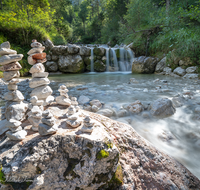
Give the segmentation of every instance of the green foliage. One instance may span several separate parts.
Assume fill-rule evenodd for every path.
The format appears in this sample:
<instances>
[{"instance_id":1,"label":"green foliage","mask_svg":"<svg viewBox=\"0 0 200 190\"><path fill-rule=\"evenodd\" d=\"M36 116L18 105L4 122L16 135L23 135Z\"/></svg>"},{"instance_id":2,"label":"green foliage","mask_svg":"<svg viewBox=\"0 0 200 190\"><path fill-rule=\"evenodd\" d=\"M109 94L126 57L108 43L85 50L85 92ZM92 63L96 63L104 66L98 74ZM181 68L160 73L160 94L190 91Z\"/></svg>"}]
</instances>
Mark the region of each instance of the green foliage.
<instances>
[{"instance_id":1,"label":"green foliage","mask_svg":"<svg viewBox=\"0 0 200 190\"><path fill-rule=\"evenodd\" d=\"M97 160L101 160L103 158L107 158L109 156L109 152L105 151L106 150L102 150L98 152L96 156Z\"/></svg>"}]
</instances>

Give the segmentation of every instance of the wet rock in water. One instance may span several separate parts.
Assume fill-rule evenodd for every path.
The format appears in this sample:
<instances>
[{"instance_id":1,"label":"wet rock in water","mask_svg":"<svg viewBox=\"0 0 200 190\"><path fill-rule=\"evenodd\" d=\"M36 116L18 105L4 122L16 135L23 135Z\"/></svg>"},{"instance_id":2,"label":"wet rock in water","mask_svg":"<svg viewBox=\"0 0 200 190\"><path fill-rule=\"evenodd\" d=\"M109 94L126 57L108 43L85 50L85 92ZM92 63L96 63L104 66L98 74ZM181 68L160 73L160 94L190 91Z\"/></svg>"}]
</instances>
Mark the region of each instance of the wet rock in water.
<instances>
[{"instance_id":1,"label":"wet rock in water","mask_svg":"<svg viewBox=\"0 0 200 190\"><path fill-rule=\"evenodd\" d=\"M188 79L197 79L198 78L198 74L193 74L195 73L190 74L188 73L184 75L183 78Z\"/></svg>"},{"instance_id":2,"label":"wet rock in water","mask_svg":"<svg viewBox=\"0 0 200 190\"><path fill-rule=\"evenodd\" d=\"M191 66L193 67L188 67L186 70L187 73L196 73L197 71L197 66Z\"/></svg>"},{"instance_id":3,"label":"wet rock in water","mask_svg":"<svg viewBox=\"0 0 200 190\"><path fill-rule=\"evenodd\" d=\"M85 68L84 62L83 61L80 55L75 55L61 56L60 54L58 64L59 69L61 72L78 73L84 72Z\"/></svg>"},{"instance_id":4,"label":"wet rock in water","mask_svg":"<svg viewBox=\"0 0 200 190\"><path fill-rule=\"evenodd\" d=\"M173 70L169 67L165 67L163 70L163 71L166 75L170 75L172 71Z\"/></svg>"},{"instance_id":5,"label":"wet rock in water","mask_svg":"<svg viewBox=\"0 0 200 190\"><path fill-rule=\"evenodd\" d=\"M102 106L101 102L99 100L95 99L91 101L90 100L90 105L93 106L94 105L98 107L100 109Z\"/></svg>"},{"instance_id":6,"label":"wet rock in water","mask_svg":"<svg viewBox=\"0 0 200 190\"><path fill-rule=\"evenodd\" d=\"M92 111L94 112L98 112L100 108L95 105L92 105Z\"/></svg>"},{"instance_id":7,"label":"wet rock in water","mask_svg":"<svg viewBox=\"0 0 200 190\"><path fill-rule=\"evenodd\" d=\"M127 110L123 109L118 110L116 112L116 116L119 117L124 117L128 114Z\"/></svg>"},{"instance_id":8,"label":"wet rock in water","mask_svg":"<svg viewBox=\"0 0 200 190\"><path fill-rule=\"evenodd\" d=\"M180 107L181 107L186 103L186 99L183 97L173 97L172 99L173 105L175 108Z\"/></svg>"},{"instance_id":9,"label":"wet rock in water","mask_svg":"<svg viewBox=\"0 0 200 190\"><path fill-rule=\"evenodd\" d=\"M134 78L130 78L130 83L135 84L140 83Z\"/></svg>"},{"instance_id":10,"label":"wet rock in water","mask_svg":"<svg viewBox=\"0 0 200 190\"><path fill-rule=\"evenodd\" d=\"M50 72L56 72L58 70L58 66L56 62L52 61L48 61L46 64L47 70Z\"/></svg>"},{"instance_id":11,"label":"wet rock in water","mask_svg":"<svg viewBox=\"0 0 200 190\"><path fill-rule=\"evenodd\" d=\"M78 98L78 103L81 105L88 103L89 103L90 99L86 96L82 95Z\"/></svg>"},{"instance_id":12,"label":"wet rock in water","mask_svg":"<svg viewBox=\"0 0 200 190\"><path fill-rule=\"evenodd\" d=\"M156 117L163 118L168 117L172 115L176 112L176 110L173 106L172 101L167 98L161 98L156 100L150 104L150 113L153 114L151 115Z\"/></svg>"},{"instance_id":13,"label":"wet rock in water","mask_svg":"<svg viewBox=\"0 0 200 190\"><path fill-rule=\"evenodd\" d=\"M134 60L132 66L132 73L148 74L153 73L154 73L157 62L158 61L157 58L149 57L142 56L140 57L139 57L135 59Z\"/></svg>"},{"instance_id":14,"label":"wet rock in water","mask_svg":"<svg viewBox=\"0 0 200 190\"><path fill-rule=\"evenodd\" d=\"M107 109L101 109L101 110L97 112L99 114L104 116L109 117L113 116L114 113L113 110Z\"/></svg>"},{"instance_id":15,"label":"wet rock in water","mask_svg":"<svg viewBox=\"0 0 200 190\"><path fill-rule=\"evenodd\" d=\"M142 104L139 100L136 101L128 105L127 109L132 113L134 114L138 114L144 110L144 108Z\"/></svg>"},{"instance_id":16,"label":"wet rock in water","mask_svg":"<svg viewBox=\"0 0 200 190\"><path fill-rule=\"evenodd\" d=\"M169 131L164 131L158 135L158 137L161 141L170 143L171 141L176 140L177 140L175 136Z\"/></svg>"},{"instance_id":17,"label":"wet rock in water","mask_svg":"<svg viewBox=\"0 0 200 190\"><path fill-rule=\"evenodd\" d=\"M184 76L186 73L185 69L180 68L182 67L178 67L172 72L175 74L179 75L180 76Z\"/></svg>"},{"instance_id":18,"label":"wet rock in water","mask_svg":"<svg viewBox=\"0 0 200 190\"><path fill-rule=\"evenodd\" d=\"M166 66L166 57L164 57L161 61L157 63L155 70L155 72L159 73L163 71L163 70Z\"/></svg>"}]
</instances>

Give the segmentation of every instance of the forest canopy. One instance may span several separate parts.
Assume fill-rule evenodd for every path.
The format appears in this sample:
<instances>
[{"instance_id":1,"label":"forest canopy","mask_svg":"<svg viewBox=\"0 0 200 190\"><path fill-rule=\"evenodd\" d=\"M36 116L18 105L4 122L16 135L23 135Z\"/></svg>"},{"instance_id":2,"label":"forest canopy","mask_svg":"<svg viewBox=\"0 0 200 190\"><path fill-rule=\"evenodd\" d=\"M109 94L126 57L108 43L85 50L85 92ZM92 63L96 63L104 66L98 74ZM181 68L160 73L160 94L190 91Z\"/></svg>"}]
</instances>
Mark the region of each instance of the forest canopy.
<instances>
[{"instance_id":1,"label":"forest canopy","mask_svg":"<svg viewBox=\"0 0 200 190\"><path fill-rule=\"evenodd\" d=\"M147 55L161 57L165 54L169 55L172 51L176 50L176 54L181 57L187 56L191 58L195 63L199 64L200 54L199 40L200 28L200 0L56 0L0 0L0 44L7 39L16 46L20 46L25 51L32 38L36 38L40 41L48 38L52 40L54 44L81 43L100 43L104 44L108 43L113 46L120 43L128 44L133 42L132 48L137 55Z\"/></svg>"}]
</instances>

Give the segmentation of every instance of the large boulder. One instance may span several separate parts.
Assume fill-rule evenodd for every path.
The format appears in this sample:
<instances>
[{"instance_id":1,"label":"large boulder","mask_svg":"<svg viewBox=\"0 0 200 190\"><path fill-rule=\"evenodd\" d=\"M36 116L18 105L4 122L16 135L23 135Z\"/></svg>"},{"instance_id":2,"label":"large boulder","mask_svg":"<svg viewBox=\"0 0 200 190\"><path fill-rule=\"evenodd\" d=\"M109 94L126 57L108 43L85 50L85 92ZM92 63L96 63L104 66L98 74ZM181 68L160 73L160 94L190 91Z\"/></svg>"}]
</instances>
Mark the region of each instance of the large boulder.
<instances>
[{"instance_id":1,"label":"large boulder","mask_svg":"<svg viewBox=\"0 0 200 190\"><path fill-rule=\"evenodd\" d=\"M176 110L173 106L172 101L167 98L161 98L156 100L150 104L150 112L153 116L157 117L162 118L168 117L174 114Z\"/></svg>"},{"instance_id":2,"label":"large boulder","mask_svg":"<svg viewBox=\"0 0 200 190\"><path fill-rule=\"evenodd\" d=\"M86 56L85 58L84 56L84 60L83 58L85 65L87 65L87 66L91 64L91 56Z\"/></svg>"},{"instance_id":3,"label":"large boulder","mask_svg":"<svg viewBox=\"0 0 200 190\"><path fill-rule=\"evenodd\" d=\"M132 73L148 74L154 73L157 62L158 61L157 58L142 56L140 57L139 57L135 59L134 60L132 66Z\"/></svg>"},{"instance_id":4,"label":"large boulder","mask_svg":"<svg viewBox=\"0 0 200 190\"><path fill-rule=\"evenodd\" d=\"M175 74L179 75L180 76L184 76L186 73L185 69L180 68L182 67L178 67L172 72Z\"/></svg>"},{"instance_id":5,"label":"large boulder","mask_svg":"<svg viewBox=\"0 0 200 190\"><path fill-rule=\"evenodd\" d=\"M26 129L29 134L22 142L11 141L4 137L4 135L0 143L1 183L5 181L4 178L12 180L1 187L8 190L10 184L10 189L20 189L24 186L26 187L22 189L35 190L44 189L42 190L59 189L73 190L82 189L94 190L113 189L117 190L142 189L187 189L191 189L195 190L199 189L200 181L186 168L176 160L157 149L144 139L130 126L110 119L103 116L85 111L81 111L82 120L87 114L95 124L92 134L80 132L79 128L66 128L65 112L66 108L60 109L54 107L54 110L58 113L52 112L55 116L61 118L57 133L46 137L39 136L38 133L32 133L27 124ZM32 182L29 187L27 185L28 179Z\"/></svg>"},{"instance_id":6,"label":"large boulder","mask_svg":"<svg viewBox=\"0 0 200 190\"><path fill-rule=\"evenodd\" d=\"M166 66L166 57L164 57L161 61L157 63L155 70L155 72L159 73L163 71L163 70Z\"/></svg>"},{"instance_id":7,"label":"large boulder","mask_svg":"<svg viewBox=\"0 0 200 190\"><path fill-rule=\"evenodd\" d=\"M184 75L183 78L188 79L197 79L199 77L198 74L192 73L188 73Z\"/></svg>"},{"instance_id":8,"label":"large boulder","mask_svg":"<svg viewBox=\"0 0 200 190\"><path fill-rule=\"evenodd\" d=\"M85 66L83 61L80 55L70 55L66 56L59 56L58 66L60 71L63 72L75 73L79 73L84 72L85 68Z\"/></svg>"},{"instance_id":9,"label":"large boulder","mask_svg":"<svg viewBox=\"0 0 200 190\"><path fill-rule=\"evenodd\" d=\"M51 54L60 55L67 55L68 53L68 46L64 46L60 45L61 46L56 46L52 47L49 53Z\"/></svg>"},{"instance_id":10,"label":"large boulder","mask_svg":"<svg viewBox=\"0 0 200 190\"><path fill-rule=\"evenodd\" d=\"M48 61L47 63L46 61L46 66L48 71L51 72L56 72L58 69L58 64L56 62L52 61Z\"/></svg>"},{"instance_id":11,"label":"large boulder","mask_svg":"<svg viewBox=\"0 0 200 190\"><path fill-rule=\"evenodd\" d=\"M197 71L197 66L191 66L193 67L188 67L186 70L187 73L196 73Z\"/></svg>"},{"instance_id":12,"label":"large boulder","mask_svg":"<svg viewBox=\"0 0 200 190\"><path fill-rule=\"evenodd\" d=\"M81 46L80 49L80 55L83 56L90 56L91 54L91 49L85 46Z\"/></svg>"},{"instance_id":13,"label":"large boulder","mask_svg":"<svg viewBox=\"0 0 200 190\"><path fill-rule=\"evenodd\" d=\"M94 70L98 72L102 72L106 71L106 66L102 61L98 60L97 59L94 63Z\"/></svg>"},{"instance_id":14,"label":"large boulder","mask_svg":"<svg viewBox=\"0 0 200 190\"><path fill-rule=\"evenodd\" d=\"M73 45L69 44L68 47L68 53L71 54L77 54L79 51L80 47L76 45Z\"/></svg>"},{"instance_id":15,"label":"large boulder","mask_svg":"<svg viewBox=\"0 0 200 190\"><path fill-rule=\"evenodd\" d=\"M94 53L94 55L99 56L104 56L106 51L105 48L99 47L100 48L96 47L95 47L93 51Z\"/></svg>"}]
</instances>

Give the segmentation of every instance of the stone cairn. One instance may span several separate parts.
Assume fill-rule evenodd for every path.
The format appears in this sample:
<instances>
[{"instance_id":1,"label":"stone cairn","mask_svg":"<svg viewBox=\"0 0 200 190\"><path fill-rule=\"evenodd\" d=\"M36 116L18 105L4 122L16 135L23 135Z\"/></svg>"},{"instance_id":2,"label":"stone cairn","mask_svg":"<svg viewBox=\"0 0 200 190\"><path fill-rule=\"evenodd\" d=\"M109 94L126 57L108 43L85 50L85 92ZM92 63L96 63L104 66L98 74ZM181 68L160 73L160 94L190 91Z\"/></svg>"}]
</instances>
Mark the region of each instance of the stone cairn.
<instances>
[{"instance_id":1,"label":"stone cairn","mask_svg":"<svg viewBox=\"0 0 200 190\"><path fill-rule=\"evenodd\" d=\"M28 133L24 130L23 130L21 126L22 122L21 122L25 117L25 113L23 113L19 116L15 116L17 115L14 110L10 110L13 104L16 107L20 107L21 102L24 100L24 96L22 94L18 89L17 83L20 81L16 78L20 77L20 75L19 70L22 68L19 62L23 57L23 55L21 54L17 54L16 50L11 50L10 48L10 44L9 42L5 42L1 44L0 53L0 65L2 65L0 68L1 71L4 71L3 76L4 76L4 80L8 82L8 89L9 91L4 95L4 99L8 101L6 104L6 109L8 113L6 115L7 123L7 127L11 130L6 133L7 137L11 139L12 140L21 140L25 138L27 134Z\"/></svg>"},{"instance_id":2,"label":"stone cairn","mask_svg":"<svg viewBox=\"0 0 200 190\"><path fill-rule=\"evenodd\" d=\"M94 125L94 124L95 123L91 122L91 118L88 116L86 116L84 120L82 128L80 130L81 132L86 133L92 133Z\"/></svg>"},{"instance_id":3,"label":"stone cairn","mask_svg":"<svg viewBox=\"0 0 200 190\"><path fill-rule=\"evenodd\" d=\"M37 42L37 40L33 40L31 45L32 49L27 53L29 55L28 60L29 65L33 65L29 71L32 75L32 79L29 83L29 87L34 89L33 90L30 95L31 99L30 100L33 106L32 110L29 113L29 117L28 119L32 125L32 130L34 131L38 131L38 126L41 121L42 116L40 111L39 110L43 111L43 106L45 106L49 104L54 101L54 97L50 95L53 93L52 89L47 85L51 83L50 82L48 78L47 79L49 73L45 72L45 68L43 64L43 63L47 61L46 58L46 53L43 53L43 52L45 48L41 43Z\"/></svg>"},{"instance_id":4,"label":"stone cairn","mask_svg":"<svg viewBox=\"0 0 200 190\"><path fill-rule=\"evenodd\" d=\"M70 106L71 104L71 100L69 98L68 94L68 90L66 86L65 85L61 85L58 90L60 92L60 96L56 97L56 100L57 104L61 105Z\"/></svg>"},{"instance_id":5,"label":"stone cairn","mask_svg":"<svg viewBox=\"0 0 200 190\"><path fill-rule=\"evenodd\" d=\"M39 124L38 130L40 135L43 136L52 134L56 133L56 132L58 129L58 124L56 124L56 120L52 113L47 109L48 110L45 110L42 114L43 117L41 121L43 122Z\"/></svg>"}]
</instances>

